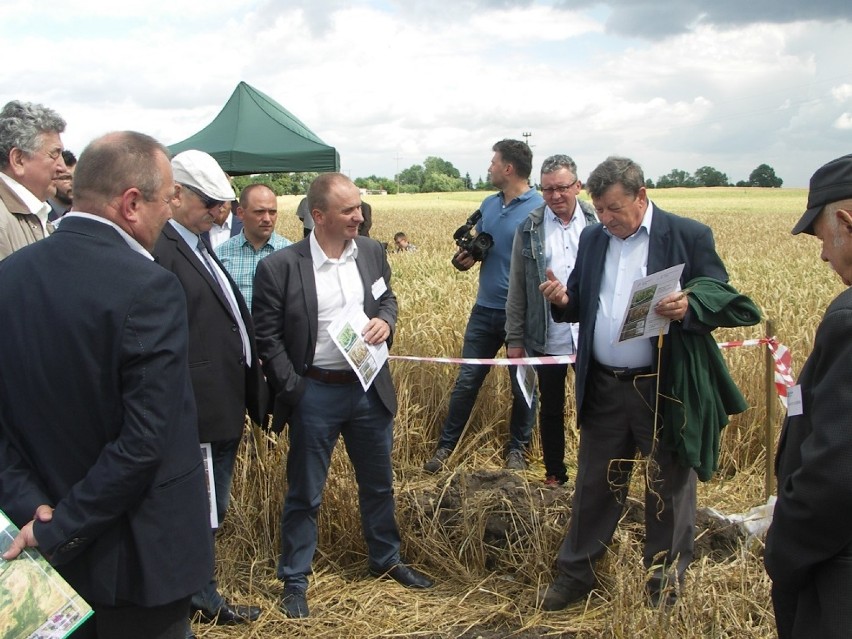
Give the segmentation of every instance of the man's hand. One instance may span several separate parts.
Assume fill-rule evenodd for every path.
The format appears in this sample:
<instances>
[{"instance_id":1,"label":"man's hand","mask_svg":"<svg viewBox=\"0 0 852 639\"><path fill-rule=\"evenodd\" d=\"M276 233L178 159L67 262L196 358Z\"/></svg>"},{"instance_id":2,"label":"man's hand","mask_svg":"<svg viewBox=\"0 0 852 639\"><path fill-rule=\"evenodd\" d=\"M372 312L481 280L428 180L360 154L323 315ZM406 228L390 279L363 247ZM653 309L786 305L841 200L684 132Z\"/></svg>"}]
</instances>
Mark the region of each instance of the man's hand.
<instances>
[{"instance_id":1,"label":"man's hand","mask_svg":"<svg viewBox=\"0 0 852 639\"><path fill-rule=\"evenodd\" d=\"M546 281L539 285L539 289L543 294L546 300L552 304L559 307L563 307L567 306L569 300L565 286L558 280L551 269L547 267L546 272Z\"/></svg>"},{"instance_id":2,"label":"man's hand","mask_svg":"<svg viewBox=\"0 0 852 639\"><path fill-rule=\"evenodd\" d=\"M455 268L456 268L460 271L465 271L470 269L475 263L475 261L471 255L466 250L459 250L453 258L452 262Z\"/></svg>"},{"instance_id":3,"label":"man's hand","mask_svg":"<svg viewBox=\"0 0 852 639\"><path fill-rule=\"evenodd\" d=\"M38 547L38 542L34 536L33 525L36 520L42 522L49 522L52 518L53 508L47 505L40 505L37 509L33 520L27 523L20 531L7 550L1 557L5 560L11 560L17 558L24 549L28 547Z\"/></svg>"},{"instance_id":4,"label":"man's hand","mask_svg":"<svg viewBox=\"0 0 852 639\"><path fill-rule=\"evenodd\" d=\"M391 332L388 324L385 320L378 318L371 318L365 326L362 336L365 342L371 345L377 345L386 341L389 337Z\"/></svg>"},{"instance_id":5,"label":"man's hand","mask_svg":"<svg viewBox=\"0 0 852 639\"><path fill-rule=\"evenodd\" d=\"M666 296L659 301L654 309L657 314L672 321L679 321L683 319L688 309L688 302L686 293L683 291L677 291Z\"/></svg>"},{"instance_id":6,"label":"man's hand","mask_svg":"<svg viewBox=\"0 0 852 639\"><path fill-rule=\"evenodd\" d=\"M525 349L522 347L506 347L507 358L512 359L522 358L526 356Z\"/></svg>"}]
</instances>

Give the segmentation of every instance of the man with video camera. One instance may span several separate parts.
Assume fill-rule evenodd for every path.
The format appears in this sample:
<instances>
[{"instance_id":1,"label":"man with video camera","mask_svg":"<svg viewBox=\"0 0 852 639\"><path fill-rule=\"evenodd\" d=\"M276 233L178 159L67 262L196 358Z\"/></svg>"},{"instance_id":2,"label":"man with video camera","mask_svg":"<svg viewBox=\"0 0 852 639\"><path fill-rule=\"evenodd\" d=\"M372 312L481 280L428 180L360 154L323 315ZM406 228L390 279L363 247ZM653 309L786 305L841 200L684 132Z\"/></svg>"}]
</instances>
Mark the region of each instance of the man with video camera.
<instances>
[{"instance_id":1,"label":"man with video camera","mask_svg":"<svg viewBox=\"0 0 852 639\"><path fill-rule=\"evenodd\" d=\"M516 228L530 212L544 203L540 194L530 187L528 179L532 170L532 151L525 142L505 139L493 145L494 154L488 171L489 181L501 191L484 199L479 209L481 216L472 215L466 226L475 226L476 235L469 229L460 228L453 236L460 248L451 261L458 270L465 271L480 261L478 294L465 331L462 354L463 358L493 358L505 343L505 311L512 246ZM448 412L434 455L424 465L425 472L434 473L441 469L457 444L471 413L480 388L490 368L479 365L462 365L451 396ZM515 377L515 366L509 366L513 395L509 442L506 448L506 468L520 470L526 467L524 452L529 442L535 417L535 408L528 407ZM486 248L487 239L478 239L488 234L491 238L491 246Z\"/></svg>"}]
</instances>

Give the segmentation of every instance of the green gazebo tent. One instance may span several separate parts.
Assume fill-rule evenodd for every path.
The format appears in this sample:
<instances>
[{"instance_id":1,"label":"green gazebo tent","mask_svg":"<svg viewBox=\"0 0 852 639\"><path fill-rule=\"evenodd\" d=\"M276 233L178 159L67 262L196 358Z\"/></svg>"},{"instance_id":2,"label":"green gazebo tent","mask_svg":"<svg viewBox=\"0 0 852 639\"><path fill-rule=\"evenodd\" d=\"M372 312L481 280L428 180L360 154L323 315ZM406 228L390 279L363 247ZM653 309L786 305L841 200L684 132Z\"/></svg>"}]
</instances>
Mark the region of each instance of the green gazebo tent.
<instances>
[{"instance_id":1,"label":"green gazebo tent","mask_svg":"<svg viewBox=\"0 0 852 639\"><path fill-rule=\"evenodd\" d=\"M225 172L231 175L286 172L320 172L339 171L339 155L335 148L327 145L297 118L273 99L244 82L240 82L222 110L212 122L196 134L168 147L172 155L190 149L202 150L213 156Z\"/></svg>"}]
</instances>

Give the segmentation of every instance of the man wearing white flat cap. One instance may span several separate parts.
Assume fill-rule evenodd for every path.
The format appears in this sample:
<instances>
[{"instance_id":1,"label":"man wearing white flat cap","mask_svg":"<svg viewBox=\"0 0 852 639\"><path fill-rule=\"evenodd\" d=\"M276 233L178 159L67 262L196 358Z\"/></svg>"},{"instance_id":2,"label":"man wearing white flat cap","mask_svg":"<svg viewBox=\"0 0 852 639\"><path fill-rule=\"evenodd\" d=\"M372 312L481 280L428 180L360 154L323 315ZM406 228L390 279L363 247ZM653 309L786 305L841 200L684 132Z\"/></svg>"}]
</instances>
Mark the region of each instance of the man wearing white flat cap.
<instances>
[{"instance_id":1,"label":"man wearing white flat cap","mask_svg":"<svg viewBox=\"0 0 852 639\"><path fill-rule=\"evenodd\" d=\"M265 404L265 388L257 355L251 315L236 285L201 235L210 229L222 201L236 199L227 177L212 156L196 149L177 154L171 161L176 187L172 204L172 219L164 226L153 252L160 264L178 277L186 293L189 329L189 366L197 406L199 438L202 443L210 443L216 496L217 520L221 524L228 506L233 469L244 426L246 409L254 421L262 423ZM220 624L235 624L253 621L261 614L258 607L232 604L223 599L214 580L192 598L192 611L200 616L201 621ZM187 637L193 636L188 626Z\"/></svg>"}]
</instances>

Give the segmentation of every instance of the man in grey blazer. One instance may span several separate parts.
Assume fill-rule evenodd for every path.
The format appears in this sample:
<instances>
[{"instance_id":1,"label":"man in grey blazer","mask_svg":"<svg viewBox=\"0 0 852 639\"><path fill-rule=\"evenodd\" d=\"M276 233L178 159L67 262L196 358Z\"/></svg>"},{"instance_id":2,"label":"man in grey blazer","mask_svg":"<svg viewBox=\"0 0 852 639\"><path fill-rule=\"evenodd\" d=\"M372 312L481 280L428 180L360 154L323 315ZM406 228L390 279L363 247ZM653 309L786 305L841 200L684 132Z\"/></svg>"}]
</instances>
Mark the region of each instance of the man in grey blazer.
<instances>
[{"instance_id":1,"label":"man in grey blazer","mask_svg":"<svg viewBox=\"0 0 852 639\"><path fill-rule=\"evenodd\" d=\"M852 290L846 289L829 306L816 332L813 350L804 365L796 385L789 390L787 417L783 425L776 461L778 496L765 547L765 567L772 580L772 596L779 638L852 637L852 517L852 427L852 393L848 392L852 373ZM791 232L815 235L822 243L821 259L829 263L847 287L852 285L852 155L845 155L821 167L811 178L807 210Z\"/></svg>"},{"instance_id":2,"label":"man in grey blazer","mask_svg":"<svg viewBox=\"0 0 852 639\"><path fill-rule=\"evenodd\" d=\"M586 186L602 224L585 228L580 239L577 261L565 287L548 269L548 280L540 288L552 306L553 319L581 323L576 365L576 400L580 437L576 486L568 532L557 557L557 578L542 596L542 609L555 611L586 597L596 584L594 564L604 553L621 516L636 450L653 463L646 476L644 565L650 576L646 587L650 604L673 603L693 554L696 499L695 471L679 464L674 451L662 447L658 435L660 421L654 411L657 388L662 396L669 395L670 335L658 349L657 338L616 342L634 280L682 263L681 287L699 275L727 282L727 272L715 249L712 231L703 224L665 212L648 200L641 166L626 158L610 157L589 176ZM683 291L664 296L654 311L671 321L670 332L685 331L705 334L715 328L701 323L692 315Z\"/></svg>"},{"instance_id":3,"label":"man in grey blazer","mask_svg":"<svg viewBox=\"0 0 852 639\"><path fill-rule=\"evenodd\" d=\"M407 588L430 588L433 582L401 561L399 530L395 521L391 456L393 419L397 406L394 387L386 362L366 392L326 330L347 306L361 308L368 319L361 336L369 345L391 344L397 315L397 301L390 287L390 270L383 247L374 240L359 236L358 227L363 221L359 189L344 174L326 173L315 179L308 191L308 203L316 227L308 237L259 261L254 280L253 308L259 351L274 397L273 428L279 430L288 422L287 492L281 520L282 548L277 573L285 585L280 609L289 617L309 616L305 592L317 543L316 518L334 446L342 434L356 475L363 533L367 543L369 571L375 576L392 578Z\"/></svg>"}]
</instances>

